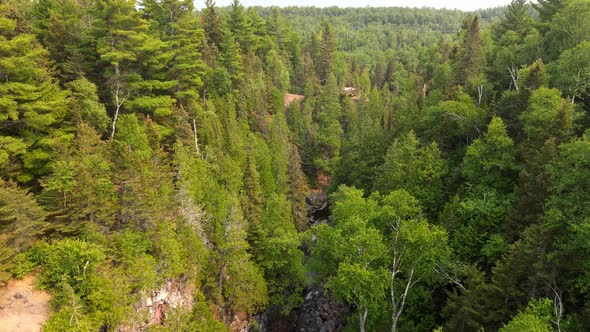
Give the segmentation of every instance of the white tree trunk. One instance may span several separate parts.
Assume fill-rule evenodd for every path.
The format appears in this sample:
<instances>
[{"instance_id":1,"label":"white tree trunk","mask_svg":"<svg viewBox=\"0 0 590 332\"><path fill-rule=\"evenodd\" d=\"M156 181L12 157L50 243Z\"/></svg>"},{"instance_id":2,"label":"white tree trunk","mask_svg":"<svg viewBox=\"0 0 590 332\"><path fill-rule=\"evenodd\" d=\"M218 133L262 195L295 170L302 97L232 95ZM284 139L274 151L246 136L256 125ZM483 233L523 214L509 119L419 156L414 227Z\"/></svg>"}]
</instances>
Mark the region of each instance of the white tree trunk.
<instances>
[{"instance_id":1,"label":"white tree trunk","mask_svg":"<svg viewBox=\"0 0 590 332\"><path fill-rule=\"evenodd\" d=\"M200 152L198 144L198 137L197 132L196 121L194 117L193 119L193 125L194 137L195 147L197 154L200 154Z\"/></svg>"},{"instance_id":2,"label":"white tree trunk","mask_svg":"<svg viewBox=\"0 0 590 332\"><path fill-rule=\"evenodd\" d=\"M510 74L512 81L516 91L519 91L518 82L519 75L518 70L518 68L514 65L512 65L508 70Z\"/></svg>"},{"instance_id":3,"label":"white tree trunk","mask_svg":"<svg viewBox=\"0 0 590 332\"><path fill-rule=\"evenodd\" d=\"M484 87L485 86L481 85L477 87L478 93L478 107L482 106L481 105L482 98L483 96L483 91Z\"/></svg>"},{"instance_id":4,"label":"white tree trunk","mask_svg":"<svg viewBox=\"0 0 590 332\"><path fill-rule=\"evenodd\" d=\"M360 332L365 332L365 325L368 313L368 309L366 307L360 316Z\"/></svg>"}]
</instances>

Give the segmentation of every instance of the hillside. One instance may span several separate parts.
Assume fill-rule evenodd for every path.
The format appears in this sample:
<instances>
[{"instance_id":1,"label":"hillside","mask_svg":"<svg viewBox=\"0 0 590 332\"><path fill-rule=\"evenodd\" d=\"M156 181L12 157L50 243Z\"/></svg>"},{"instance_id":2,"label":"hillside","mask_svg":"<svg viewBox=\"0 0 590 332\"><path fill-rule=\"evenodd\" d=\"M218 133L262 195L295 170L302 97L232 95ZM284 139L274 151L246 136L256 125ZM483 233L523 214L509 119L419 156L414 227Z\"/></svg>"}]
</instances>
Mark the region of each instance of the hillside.
<instances>
[{"instance_id":1,"label":"hillside","mask_svg":"<svg viewBox=\"0 0 590 332\"><path fill-rule=\"evenodd\" d=\"M590 2L586 0L543 0L534 4L515 0L507 7L468 13L452 10L392 8L246 8L237 0L228 8L218 8L212 0L199 12L190 0L0 0L0 302L0 328L54 331L474 331L590 331L589 267L590 163ZM14 292L23 284L32 292L24 298Z\"/></svg>"}]
</instances>

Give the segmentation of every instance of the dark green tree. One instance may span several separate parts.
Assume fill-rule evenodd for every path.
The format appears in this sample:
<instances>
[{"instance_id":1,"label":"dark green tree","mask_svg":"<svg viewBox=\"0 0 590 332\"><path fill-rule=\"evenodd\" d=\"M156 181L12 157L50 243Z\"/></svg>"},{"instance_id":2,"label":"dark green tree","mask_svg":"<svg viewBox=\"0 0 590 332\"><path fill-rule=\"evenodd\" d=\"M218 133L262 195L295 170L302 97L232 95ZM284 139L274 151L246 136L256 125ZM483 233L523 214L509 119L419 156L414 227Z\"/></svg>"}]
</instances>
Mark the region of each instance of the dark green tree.
<instances>
[{"instance_id":1,"label":"dark green tree","mask_svg":"<svg viewBox=\"0 0 590 332\"><path fill-rule=\"evenodd\" d=\"M321 40L319 46L319 55L316 65L317 70L317 74L321 82L325 83L328 79L331 72L332 72L334 52L335 52L335 45L334 38L331 26L329 22L325 21L323 24L323 28L321 36Z\"/></svg>"},{"instance_id":2,"label":"dark green tree","mask_svg":"<svg viewBox=\"0 0 590 332\"><path fill-rule=\"evenodd\" d=\"M477 77L485 64L485 61L480 34L479 17L477 16L466 18L461 29L460 42L457 51L454 67L455 76L454 81L456 84L464 86L471 80Z\"/></svg>"},{"instance_id":3,"label":"dark green tree","mask_svg":"<svg viewBox=\"0 0 590 332\"><path fill-rule=\"evenodd\" d=\"M48 225L45 221L46 213L38 204L32 194L23 189L18 187L16 183L0 179L0 257L0 283L4 284L11 276L9 269L13 267L15 255L29 248L35 238L44 233Z\"/></svg>"}]
</instances>

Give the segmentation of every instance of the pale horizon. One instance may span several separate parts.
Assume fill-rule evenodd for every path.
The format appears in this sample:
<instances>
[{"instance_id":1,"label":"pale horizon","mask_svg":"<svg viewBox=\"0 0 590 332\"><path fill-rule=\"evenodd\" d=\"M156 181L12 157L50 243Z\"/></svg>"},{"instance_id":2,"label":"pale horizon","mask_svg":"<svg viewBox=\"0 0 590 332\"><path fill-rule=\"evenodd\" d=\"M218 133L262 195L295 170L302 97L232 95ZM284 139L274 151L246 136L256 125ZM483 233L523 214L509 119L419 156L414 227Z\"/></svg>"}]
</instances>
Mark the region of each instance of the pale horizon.
<instances>
[{"instance_id":1,"label":"pale horizon","mask_svg":"<svg viewBox=\"0 0 590 332\"><path fill-rule=\"evenodd\" d=\"M367 2L348 0L299 0L295 1L289 0L240 0L245 7L256 6L271 7L269 6L287 7L291 6L306 7L330 7L335 6L343 8L348 7L358 8L369 7L402 7L419 8L426 7L442 9L456 9L466 11L471 11L508 5L511 0L482 0L478 1L466 0L416 0L412 1L390 0L373 0L368 3ZM229 6L233 0L216 0L216 6L221 7ZM205 0L196 0L195 4L197 8L203 8Z\"/></svg>"}]
</instances>

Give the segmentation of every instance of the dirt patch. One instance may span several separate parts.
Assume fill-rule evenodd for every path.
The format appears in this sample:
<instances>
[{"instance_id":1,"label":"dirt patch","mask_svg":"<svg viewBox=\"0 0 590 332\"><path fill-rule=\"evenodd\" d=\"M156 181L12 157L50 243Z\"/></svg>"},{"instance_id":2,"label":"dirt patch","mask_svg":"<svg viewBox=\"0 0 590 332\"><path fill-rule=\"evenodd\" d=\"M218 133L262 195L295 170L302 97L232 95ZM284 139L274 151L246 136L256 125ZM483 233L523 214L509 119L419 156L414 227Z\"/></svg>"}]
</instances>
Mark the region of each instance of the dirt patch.
<instances>
[{"instance_id":1,"label":"dirt patch","mask_svg":"<svg viewBox=\"0 0 590 332\"><path fill-rule=\"evenodd\" d=\"M42 326L48 318L50 313L50 295L46 292L34 288L34 276L28 276L21 280L12 280L4 287L0 287L0 332L34 332L41 331Z\"/></svg>"},{"instance_id":2,"label":"dirt patch","mask_svg":"<svg viewBox=\"0 0 590 332\"><path fill-rule=\"evenodd\" d=\"M304 95L290 94L285 94L284 99L284 106L287 107L292 103L295 102L301 102L305 97Z\"/></svg>"}]
</instances>

